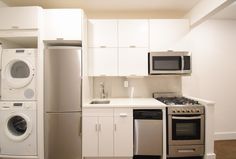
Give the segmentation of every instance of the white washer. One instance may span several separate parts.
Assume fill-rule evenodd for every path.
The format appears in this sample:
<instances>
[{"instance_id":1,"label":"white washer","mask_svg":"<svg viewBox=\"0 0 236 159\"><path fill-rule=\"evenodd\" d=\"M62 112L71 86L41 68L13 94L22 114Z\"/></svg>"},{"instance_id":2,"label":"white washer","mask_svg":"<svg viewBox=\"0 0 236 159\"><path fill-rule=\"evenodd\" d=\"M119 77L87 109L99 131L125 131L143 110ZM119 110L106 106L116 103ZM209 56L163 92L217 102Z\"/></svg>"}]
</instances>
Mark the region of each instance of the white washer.
<instances>
[{"instance_id":1,"label":"white washer","mask_svg":"<svg viewBox=\"0 0 236 159\"><path fill-rule=\"evenodd\" d=\"M37 154L37 136L36 109L36 103L34 102L22 102L24 103L18 102L20 103L12 102L0 102L0 127L1 125L0 134L0 157L3 156L36 156Z\"/></svg>"},{"instance_id":2,"label":"white washer","mask_svg":"<svg viewBox=\"0 0 236 159\"><path fill-rule=\"evenodd\" d=\"M2 100L35 100L36 98L36 65L35 61L36 61L37 50L35 49L3 49L2 54L2 70L1 75L2 81L1 90Z\"/></svg>"}]
</instances>

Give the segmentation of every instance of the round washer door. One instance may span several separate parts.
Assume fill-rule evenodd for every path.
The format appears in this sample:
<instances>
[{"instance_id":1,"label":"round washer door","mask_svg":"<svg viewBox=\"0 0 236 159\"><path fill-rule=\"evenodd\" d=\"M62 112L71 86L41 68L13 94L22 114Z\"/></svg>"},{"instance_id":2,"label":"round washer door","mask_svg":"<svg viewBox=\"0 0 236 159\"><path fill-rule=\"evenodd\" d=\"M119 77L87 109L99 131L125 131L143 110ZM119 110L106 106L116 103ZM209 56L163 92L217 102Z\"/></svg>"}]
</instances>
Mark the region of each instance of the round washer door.
<instances>
[{"instance_id":1,"label":"round washer door","mask_svg":"<svg viewBox=\"0 0 236 159\"><path fill-rule=\"evenodd\" d=\"M22 88L28 85L32 80L34 76L34 69L30 63L28 61L20 59L15 59L11 61L6 65L5 72L5 74L6 80L9 86L10 87L16 89Z\"/></svg>"},{"instance_id":2,"label":"round washer door","mask_svg":"<svg viewBox=\"0 0 236 159\"><path fill-rule=\"evenodd\" d=\"M30 118L24 114L11 114L7 119L5 123L5 133L8 138L14 141L22 141L26 139L30 134L32 130L32 123L30 122Z\"/></svg>"}]
</instances>

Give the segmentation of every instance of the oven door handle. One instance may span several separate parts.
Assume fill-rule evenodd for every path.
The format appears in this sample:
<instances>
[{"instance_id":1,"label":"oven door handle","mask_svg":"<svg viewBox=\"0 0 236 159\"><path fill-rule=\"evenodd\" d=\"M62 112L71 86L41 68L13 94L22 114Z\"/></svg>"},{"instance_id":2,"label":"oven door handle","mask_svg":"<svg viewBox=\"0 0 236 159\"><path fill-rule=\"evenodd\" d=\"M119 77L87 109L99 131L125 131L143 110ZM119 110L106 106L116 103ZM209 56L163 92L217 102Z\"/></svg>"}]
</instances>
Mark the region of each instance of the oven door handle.
<instances>
[{"instance_id":1,"label":"oven door handle","mask_svg":"<svg viewBox=\"0 0 236 159\"><path fill-rule=\"evenodd\" d=\"M172 119L187 120L196 119L201 119L202 117L201 116L187 117L186 117L172 116Z\"/></svg>"}]
</instances>

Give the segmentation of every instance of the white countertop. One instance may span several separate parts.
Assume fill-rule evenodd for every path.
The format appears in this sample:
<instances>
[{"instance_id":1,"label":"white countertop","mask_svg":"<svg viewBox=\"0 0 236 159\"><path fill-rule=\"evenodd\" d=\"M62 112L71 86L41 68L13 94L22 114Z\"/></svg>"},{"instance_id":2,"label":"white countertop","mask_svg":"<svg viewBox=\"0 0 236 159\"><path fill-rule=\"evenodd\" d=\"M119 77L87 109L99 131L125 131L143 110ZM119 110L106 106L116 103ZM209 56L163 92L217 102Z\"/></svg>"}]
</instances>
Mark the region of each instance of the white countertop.
<instances>
[{"instance_id":1,"label":"white countertop","mask_svg":"<svg viewBox=\"0 0 236 159\"><path fill-rule=\"evenodd\" d=\"M91 100L90 102L83 105L83 108L91 108L108 107L130 107L135 108L133 107L152 108L165 108L166 106L165 104L153 98L108 98L104 99L94 99L91 101L102 100L110 100L110 103L108 104L90 104Z\"/></svg>"}]
</instances>

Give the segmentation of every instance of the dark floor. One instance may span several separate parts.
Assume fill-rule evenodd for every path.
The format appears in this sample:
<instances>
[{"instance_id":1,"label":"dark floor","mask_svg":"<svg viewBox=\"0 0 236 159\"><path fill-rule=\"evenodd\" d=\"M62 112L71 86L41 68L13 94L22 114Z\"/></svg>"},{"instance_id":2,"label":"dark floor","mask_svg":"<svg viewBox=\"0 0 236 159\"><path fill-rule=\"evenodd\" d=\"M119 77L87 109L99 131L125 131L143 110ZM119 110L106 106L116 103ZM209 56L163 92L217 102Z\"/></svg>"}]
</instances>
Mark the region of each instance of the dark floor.
<instances>
[{"instance_id":1,"label":"dark floor","mask_svg":"<svg viewBox=\"0 0 236 159\"><path fill-rule=\"evenodd\" d=\"M215 147L216 159L236 159L236 140L226 140L222 141L215 141Z\"/></svg>"}]
</instances>

